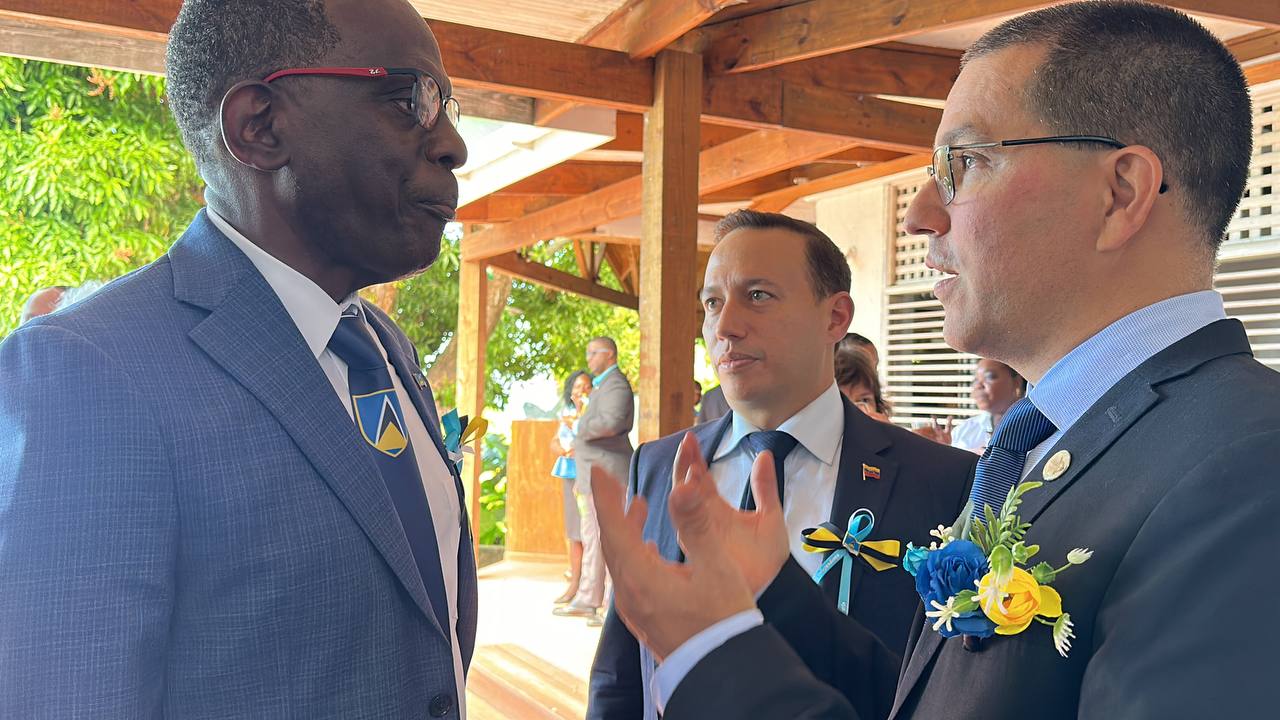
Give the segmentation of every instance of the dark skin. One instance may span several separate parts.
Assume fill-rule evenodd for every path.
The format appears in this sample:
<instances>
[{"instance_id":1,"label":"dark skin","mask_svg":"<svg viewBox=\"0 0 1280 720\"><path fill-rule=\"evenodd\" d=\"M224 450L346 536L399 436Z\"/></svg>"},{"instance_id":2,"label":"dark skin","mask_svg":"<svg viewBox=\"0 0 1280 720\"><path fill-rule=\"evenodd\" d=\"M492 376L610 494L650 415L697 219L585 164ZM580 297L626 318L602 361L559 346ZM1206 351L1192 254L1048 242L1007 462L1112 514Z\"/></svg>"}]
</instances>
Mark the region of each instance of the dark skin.
<instances>
[{"instance_id":1,"label":"dark skin","mask_svg":"<svg viewBox=\"0 0 1280 720\"><path fill-rule=\"evenodd\" d=\"M337 302L363 287L412 275L429 267L438 255L441 235L457 204L458 191L454 171L466 162L466 147L455 127L442 115L430 131L418 124L408 109L412 79L394 76L385 78L285 77L266 84L256 80L241 81L228 91L221 106L222 147L212 167L205 168L208 205L254 243L313 281ZM415 67L435 77L446 97L453 89L444 71L437 42L418 13L405 0L329 0L325 10L342 39L316 66Z\"/></svg>"}]
</instances>

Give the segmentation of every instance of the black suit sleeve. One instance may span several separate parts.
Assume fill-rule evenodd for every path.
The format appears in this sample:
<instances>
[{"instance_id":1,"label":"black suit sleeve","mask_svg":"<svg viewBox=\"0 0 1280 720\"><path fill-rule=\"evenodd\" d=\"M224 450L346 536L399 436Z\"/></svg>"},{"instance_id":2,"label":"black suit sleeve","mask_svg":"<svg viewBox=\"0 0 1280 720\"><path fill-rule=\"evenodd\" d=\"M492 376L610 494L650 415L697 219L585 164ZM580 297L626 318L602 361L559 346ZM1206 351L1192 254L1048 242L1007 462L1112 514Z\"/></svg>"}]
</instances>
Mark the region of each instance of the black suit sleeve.
<instances>
[{"instance_id":1,"label":"black suit sleeve","mask_svg":"<svg viewBox=\"0 0 1280 720\"><path fill-rule=\"evenodd\" d=\"M618 720L641 717L644 705L644 690L640 664L641 660L639 643L617 614L611 603L603 627L590 673L587 720ZM638 471L641 446L632 456L628 486L628 501L638 493Z\"/></svg>"},{"instance_id":2,"label":"black suit sleeve","mask_svg":"<svg viewBox=\"0 0 1280 720\"><path fill-rule=\"evenodd\" d=\"M855 711L840 692L818 681L791 647L774 628L766 624L732 638L709 654L686 675L667 704L662 720L702 720L706 718L750 718L757 720L870 720Z\"/></svg>"},{"instance_id":3,"label":"black suit sleeve","mask_svg":"<svg viewBox=\"0 0 1280 720\"><path fill-rule=\"evenodd\" d=\"M891 708L901 661L900 655L884 646L875 635L859 622L840 613L811 578L792 557L788 559L779 574L761 596L758 603L766 622L774 627L803 660L816 679L839 691L864 719L887 717Z\"/></svg>"}]
</instances>

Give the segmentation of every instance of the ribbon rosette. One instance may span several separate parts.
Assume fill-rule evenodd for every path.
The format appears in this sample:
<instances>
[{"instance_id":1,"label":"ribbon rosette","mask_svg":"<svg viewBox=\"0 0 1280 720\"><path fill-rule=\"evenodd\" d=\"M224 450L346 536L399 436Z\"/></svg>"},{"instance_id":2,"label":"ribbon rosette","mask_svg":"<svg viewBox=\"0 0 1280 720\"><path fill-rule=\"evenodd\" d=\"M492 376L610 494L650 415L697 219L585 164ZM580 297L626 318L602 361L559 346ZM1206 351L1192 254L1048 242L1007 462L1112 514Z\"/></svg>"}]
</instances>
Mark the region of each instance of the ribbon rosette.
<instances>
[{"instance_id":1,"label":"ribbon rosette","mask_svg":"<svg viewBox=\"0 0 1280 720\"><path fill-rule=\"evenodd\" d=\"M453 409L444 415L441 420L444 432L444 444L450 458L460 473L464 452L474 452L468 447L464 447L485 434L489 423L482 416L469 421L467 416L459 416L457 409Z\"/></svg>"},{"instance_id":2,"label":"ribbon rosette","mask_svg":"<svg viewBox=\"0 0 1280 720\"><path fill-rule=\"evenodd\" d=\"M863 507L851 515L845 531L832 523L823 523L820 527L804 529L804 550L811 552L824 552L833 551L813 575L814 581L820 583L824 576L837 564L841 564L841 580L837 606L841 613L848 614L852 566L856 557L860 557L878 572L895 567L900 550L900 542L896 540L867 540L874 527L874 513Z\"/></svg>"}]
</instances>

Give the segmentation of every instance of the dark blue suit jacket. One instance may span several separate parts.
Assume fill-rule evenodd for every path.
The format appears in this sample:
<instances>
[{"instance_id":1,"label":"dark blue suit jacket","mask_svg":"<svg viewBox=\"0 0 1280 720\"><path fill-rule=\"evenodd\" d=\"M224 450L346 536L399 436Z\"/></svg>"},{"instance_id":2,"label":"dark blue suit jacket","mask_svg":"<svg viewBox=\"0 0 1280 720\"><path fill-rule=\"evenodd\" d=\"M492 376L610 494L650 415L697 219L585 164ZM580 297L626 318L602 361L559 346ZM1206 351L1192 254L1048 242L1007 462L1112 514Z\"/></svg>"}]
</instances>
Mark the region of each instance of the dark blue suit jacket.
<instances>
[{"instance_id":1,"label":"dark blue suit jacket","mask_svg":"<svg viewBox=\"0 0 1280 720\"><path fill-rule=\"evenodd\" d=\"M924 439L901 428L872 420L843 398L844 435L830 520L843 528L854 511L865 507L875 513L876 523L872 539L891 538L927 545L930 530L953 520L964 504L978 456ZM891 569L877 573L861 560L854 564L849 611L876 634L866 642L894 649L877 656L877 666L865 669L885 679L872 699L887 713L892 696L892 680L899 670L898 653L903 646L920 602L909 574ZM642 647L613 611L607 615L591 676L588 719L656 717L650 694L650 681L656 663L647 649ZM683 432L640 446L633 459L629 492L646 498L650 510L643 534L669 560L683 560L667 507L672 465ZM781 582L776 581L758 600L766 622L780 629L796 651L822 678L832 675L831 636L818 632ZM839 586L839 572L828 573L820 590L795 560L790 558L779 577L800 583L834 608ZM708 461L732 423L732 414L692 428ZM864 479L863 464L880 468L879 480Z\"/></svg>"},{"instance_id":2,"label":"dark blue suit jacket","mask_svg":"<svg viewBox=\"0 0 1280 720\"><path fill-rule=\"evenodd\" d=\"M458 642L465 666L473 648L476 612L475 570L465 511L462 519L456 629L440 628L378 469L336 393L277 296L244 254L201 213L167 255L66 311L28 323L0 344L0 717L190 718L221 717L423 717L429 707L458 717L451 642ZM441 453L431 391L417 383L414 348L389 319L375 311L368 316Z\"/></svg>"},{"instance_id":3,"label":"dark blue suit jacket","mask_svg":"<svg viewBox=\"0 0 1280 720\"><path fill-rule=\"evenodd\" d=\"M1063 574L1054 584L1074 622L1076 635L1068 658L1058 656L1046 627L1034 625L1019 635L986 639L975 653L958 638L945 639L916 622L890 717L935 720L962 718L1073 720L1272 717L1276 710L1274 658L1280 635L1267 603L1280 595L1275 555L1280 535L1280 375L1252 359L1245 329L1234 319L1207 326L1154 356L1117 383L1062 436L1046 459L1065 449L1073 456L1068 471L1025 495L1020 516L1033 524L1025 542L1039 545L1041 558L1060 559L1076 546L1093 549L1092 560ZM876 717L879 711L858 699L872 689L852 693L805 668L776 629L764 626L735 637L711 653L688 674L666 706L666 720L719 716L784 720ZM864 627L827 609L827 604L793 584L808 613L833 640L838 676L876 683L863 669L877 662ZM1043 478L1043 462L1027 476Z\"/></svg>"}]
</instances>

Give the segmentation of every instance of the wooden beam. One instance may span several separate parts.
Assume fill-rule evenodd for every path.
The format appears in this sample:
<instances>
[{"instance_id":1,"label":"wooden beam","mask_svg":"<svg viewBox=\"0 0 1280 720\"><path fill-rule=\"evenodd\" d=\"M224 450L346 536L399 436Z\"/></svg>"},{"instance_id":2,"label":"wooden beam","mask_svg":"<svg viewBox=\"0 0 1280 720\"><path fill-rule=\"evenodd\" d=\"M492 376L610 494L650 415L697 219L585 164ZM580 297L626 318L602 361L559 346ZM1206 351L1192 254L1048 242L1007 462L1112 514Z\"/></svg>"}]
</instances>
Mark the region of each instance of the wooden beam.
<instances>
[{"instance_id":1,"label":"wooden beam","mask_svg":"<svg viewBox=\"0 0 1280 720\"><path fill-rule=\"evenodd\" d=\"M710 74L746 72L901 39L917 34L1049 5L1045 0L865 0L856 3L844 0L814 0L708 27L703 37Z\"/></svg>"},{"instance_id":2,"label":"wooden beam","mask_svg":"<svg viewBox=\"0 0 1280 720\"><path fill-rule=\"evenodd\" d=\"M526 124L532 124L534 117L534 98L472 88L459 87L454 89L453 96L458 100L463 116Z\"/></svg>"},{"instance_id":3,"label":"wooden beam","mask_svg":"<svg viewBox=\"0 0 1280 720\"><path fill-rule=\"evenodd\" d=\"M577 234L618 219L633 217L641 213L642 180L638 177L622 181L590 194L571 199L503 225L498 225L467 240L462 246L463 256L469 259L492 257L553 237ZM699 157L698 194L710 193L851 148L855 142L839 137L771 130L752 133L703 151Z\"/></svg>"},{"instance_id":4,"label":"wooden beam","mask_svg":"<svg viewBox=\"0 0 1280 720\"><path fill-rule=\"evenodd\" d=\"M639 439L643 443L675 432L689 425L694 403L691 391L697 281L694 275L697 258L697 201L700 185L699 120L702 92L702 63L699 55L667 50L657 55L654 105L647 118L645 130L640 287L640 316Z\"/></svg>"},{"instance_id":5,"label":"wooden beam","mask_svg":"<svg viewBox=\"0 0 1280 720\"><path fill-rule=\"evenodd\" d=\"M764 194L756 198L750 208L768 212L780 212L797 200L812 194L840 188L927 166L930 161L930 154L915 154L863 168L856 169L830 175L799 185Z\"/></svg>"},{"instance_id":6,"label":"wooden beam","mask_svg":"<svg viewBox=\"0 0 1280 720\"><path fill-rule=\"evenodd\" d=\"M747 0L630 0L612 13L586 36L585 41L592 46L627 52L632 58L650 58L726 6L744 4Z\"/></svg>"},{"instance_id":7,"label":"wooden beam","mask_svg":"<svg viewBox=\"0 0 1280 720\"><path fill-rule=\"evenodd\" d=\"M635 310L639 310L639 300L636 296L627 294L598 284L588 279L560 271L542 264L531 262L513 252L486 259L490 268L496 271L559 291L566 292Z\"/></svg>"},{"instance_id":8,"label":"wooden beam","mask_svg":"<svg viewBox=\"0 0 1280 720\"><path fill-rule=\"evenodd\" d=\"M164 33L127 33L87 23L47 18L21 13L0 10L0 53L30 59L159 75L164 73Z\"/></svg>"},{"instance_id":9,"label":"wooden beam","mask_svg":"<svg viewBox=\"0 0 1280 720\"><path fill-rule=\"evenodd\" d=\"M1270 0L1160 0L1161 4L1167 5L1184 11L1232 21L1265 26L1274 29L1280 29L1280 4Z\"/></svg>"},{"instance_id":10,"label":"wooden beam","mask_svg":"<svg viewBox=\"0 0 1280 720\"><path fill-rule=\"evenodd\" d=\"M1272 30L1261 30L1235 38L1225 43L1239 62L1243 63L1270 55L1280 53L1280 31Z\"/></svg>"},{"instance_id":11,"label":"wooden beam","mask_svg":"<svg viewBox=\"0 0 1280 720\"><path fill-rule=\"evenodd\" d=\"M591 275L591 271L583 245L583 241L574 238L573 246L577 268L581 277L588 278L594 282L598 279Z\"/></svg>"},{"instance_id":12,"label":"wooden beam","mask_svg":"<svg viewBox=\"0 0 1280 720\"><path fill-rule=\"evenodd\" d=\"M636 253L638 255L638 249L630 247L610 244L604 246L604 259L614 273L626 293L639 295L640 287L636 277L638 273Z\"/></svg>"},{"instance_id":13,"label":"wooden beam","mask_svg":"<svg viewBox=\"0 0 1280 720\"><path fill-rule=\"evenodd\" d=\"M486 352L487 342L487 307L488 281L484 262L463 262L460 268L457 334L454 341L459 343L457 353L457 382L456 405L460 414L477 417L483 412L485 405ZM464 457L462 476L469 512L473 546L478 548L480 480L482 467L481 438L476 441L474 454Z\"/></svg>"},{"instance_id":14,"label":"wooden beam","mask_svg":"<svg viewBox=\"0 0 1280 720\"><path fill-rule=\"evenodd\" d=\"M483 223L495 223L516 220L553 206L566 200L562 197L545 197L488 195L459 208L455 219L462 222Z\"/></svg>"},{"instance_id":15,"label":"wooden beam","mask_svg":"<svg viewBox=\"0 0 1280 720\"><path fill-rule=\"evenodd\" d=\"M639 248L641 244L641 238L621 235L586 234L573 238L580 241L601 243L607 246L614 246L630 248ZM700 251L708 251L714 247L714 241L699 239L697 245ZM709 217L699 213L698 220L718 221L722 217L718 216Z\"/></svg>"},{"instance_id":16,"label":"wooden beam","mask_svg":"<svg viewBox=\"0 0 1280 720\"><path fill-rule=\"evenodd\" d=\"M641 169L638 165L625 163L602 163L566 161L504 187L493 194L501 196L531 195L536 196L574 196L589 193L627 178L639 175Z\"/></svg>"},{"instance_id":17,"label":"wooden beam","mask_svg":"<svg viewBox=\"0 0 1280 720\"><path fill-rule=\"evenodd\" d=\"M880 94L944 100L959 73L959 56L902 50L898 46L892 49L873 47L862 48L782 65L763 72L777 77L785 82L852 93ZM754 73L741 79L757 78L761 73Z\"/></svg>"},{"instance_id":18,"label":"wooden beam","mask_svg":"<svg viewBox=\"0 0 1280 720\"><path fill-rule=\"evenodd\" d=\"M1244 74L1247 82L1250 86L1257 85L1275 80L1280 79L1280 59L1264 63L1250 66L1244 68Z\"/></svg>"}]
</instances>

